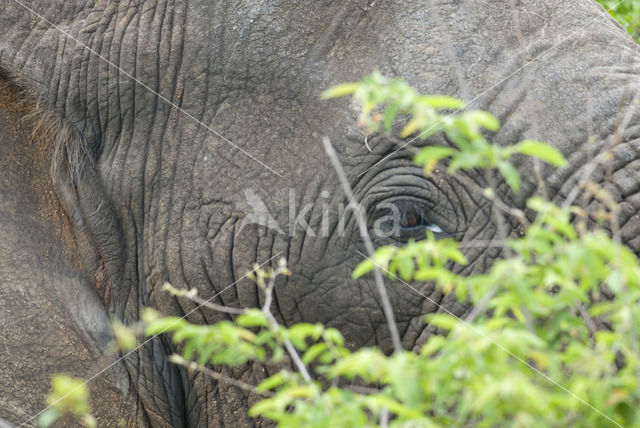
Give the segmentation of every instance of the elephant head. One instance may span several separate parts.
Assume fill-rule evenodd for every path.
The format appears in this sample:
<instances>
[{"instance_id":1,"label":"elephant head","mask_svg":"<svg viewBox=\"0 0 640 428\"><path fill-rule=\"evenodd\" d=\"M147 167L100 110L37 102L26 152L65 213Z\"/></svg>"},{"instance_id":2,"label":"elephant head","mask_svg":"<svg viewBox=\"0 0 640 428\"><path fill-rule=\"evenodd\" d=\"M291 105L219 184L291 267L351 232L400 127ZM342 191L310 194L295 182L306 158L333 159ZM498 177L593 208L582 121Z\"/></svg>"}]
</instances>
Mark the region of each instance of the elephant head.
<instances>
[{"instance_id":1,"label":"elephant head","mask_svg":"<svg viewBox=\"0 0 640 428\"><path fill-rule=\"evenodd\" d=\"M197 288L201 296L236 308L261 305L260 291L245 275L254 263L269 264L284 256L293 273L275 287L274 312L282 323L319 322L342 330L350 346L377 345L388 351L392 344L371 278L351 280L351 272L361 260L362 245L355 217L320 143L324 135L332 140L377 244L422 238L427 230L465 242L490 243L498 234L489 203L476 189L486 187L482 176L471 173L453 179L440 170L427 179L412 161L413 152L390 138L364 135L357 125L358 109L347 100L319 101L319 93L337 83L355 80L377 68L384 74L403 77L422 92L457 96L473 107L490 111L504 123L492 140L506 145L528 138L550 142L567 156L571 166L559 172L520 160L521 170L530 171L518 196L499 186L502 198L517 207L543 183L550 199L566 200L587 171L621 202L622 236L636 251L640 251L636 165L640 132L636 93L640 84L640 49L600 7L590 0L561 3L545 0L490 2L477 0L423 1L264 1L82 0L43 2L2 0L0 55L2 85L0 229L6 238L0 245L0 316L5 315L5 353L0 340L0 395L13 398L0 404L0 416L20 424L43 408L33 391L44 395L50 373L63 370L87 378L98 397L95 413L104 420L154 426L251 425L245 411L252 398L230 385L184 371L166 360L174 345L158 336L118 363L108 358L110 316L131 324L146 306L199 323L214 323L225 316L172 297L160 290L166 280L178 288ZM461 316L469 308L430 285L416 284L416 290L394 282L388 289L404 347L415 348L436 331L424 322L424 314L445 310ZM485 245L467 245L465 273L486 270L500 252ZM254 384L269 372L269 367L254 365L228 371L228 375ZM609 146L614 156L604 165L589 164L592 155ZM380 227L391 212L397 220L390 235ZM518 222L504 224L507 234L518 234ZM439 142L437 136L411 147Z\"/></svg>"}]
</instances>

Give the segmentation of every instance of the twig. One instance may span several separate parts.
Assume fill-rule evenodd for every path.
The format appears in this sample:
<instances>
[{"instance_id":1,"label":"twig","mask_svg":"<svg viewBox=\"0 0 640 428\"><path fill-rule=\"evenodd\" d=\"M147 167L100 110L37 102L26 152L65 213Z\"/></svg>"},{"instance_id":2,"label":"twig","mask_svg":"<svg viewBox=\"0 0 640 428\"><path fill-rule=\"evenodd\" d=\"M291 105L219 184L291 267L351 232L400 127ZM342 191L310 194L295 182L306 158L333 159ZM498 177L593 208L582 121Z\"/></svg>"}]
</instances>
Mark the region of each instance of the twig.
<instances>
[{"instance_id":1,"label":"twig","mask_svg":"<svg viewBox=\"0 0 640 428\"><path fill-rule=\"evenodd\" d=\"M195 288L188 291L182 289L178 289L174 287L168 283L165 283L162 289L167 291L171 294L178 297L185 297L190 300L198 304L199 306L208 308L219 312L237 315L241 315L247 312L246 310L237 308L229 307L213 303L208 300L203 299L197 296L197 291Z\"/></svg>"},{"instance_id":2,"label":"twig","mask_svg":"<svg viewBox=\"0 0 640 428\"><path fill-rule=\"evenodd\" d=\"M378 267L374 263L374 276L376 287L381 299L381 303L393 344L394 350L397 353L402 351L402 347L393 311L384 283L382 275ZM328 137L322 139L325 151L330 159L343 188L343 190L349 200L349 202L355 206L359 206L335 151ZM368 232L366 223L362 216L360 210L355 211L361 237L364 243L367 252L370 258L373 258L375 252L373 244Z\"/></svg>"},{"instance_id":3,"label":"twig","mask_svg":"<svg viewBox=\"0 0 640 428\"><path fill-rule=\"evenodd\" d=\"M545 200L550 200L547 190L547 187L544 180L542 176L541 167L541 161L538 159L534 159L534 171L537 184L538 190L544 199Z\"/></svg>"},{"instance_id":4,"label":"twig","mask_svg":"<svg viewBox=\"0 0 640 428\"><path fill-rule=\"evenodd\" d=\"M277 269L271 274L267 285L261 284L258 280L257 283L263 287L265 294L265 301L262 308L262 311L265 315L273 331L276 332L280 326L276 319L271 312L270 308L273 300L273 293L275 286L275 281L278 275L289 272L283 262L281 262ZM285 348L290 356L295 366L307 383L311 383L312 379L310 374L295 348L286 336L283 340Z\"/></svg>"},{"instance_id":5,"label":"twig","mask_svg":"<svg viewBox=\"0 0 640 428\"><path fill-rule=\"evenodd\" d=\"M388 428L389 420L389 410L387 407L383 407L380 412L380 426L383 428Z\"/></svg>"},{"instance_id":6,"label":"twig","mask_svg":"<svg viewBox=\"0 0 640 428\"><path fill-rule=\"evenodd\" d=\"M487 182L488 182L492 192L493 198L492 197L493 202L492 207L498 233L498 239L504 242L508 239L505 223L505 219L500 208L498 204L498 199L495 195L498 188L494 172L491 170L486 171L487 177ZM512 256L513 252L506 244L503 248L507 253L507 254Z\"/></svg>"},{"instance_id":7,"label":"twig","mask_svg":"<svg viewBox=\"0 0 640 428\"><path fill-rule=\"evenodd\" d=\"M598 330L596 325L594 321L591 317L586 308L580 301L576 301L576 306L581 317L590 331L592 343L595 343L595 336Z\"/></svg>"},{"instance_id":8,"label":"twig","mask_svg":"<svg viewBox=\"0 0 640 428\"><path fill-rule=\"evenodd\" d=\"M533 319L531 315L526 306L526 305L523 304L520 309L524 317L525 321L525 325L527 329L530 333L535 334Z\"/></svg>"},{"instance_id":9,"label":"twig","mask_svg":"<svg viewBox=\"0 0 640 428\"><path fill-rule=\"evenodd\" d=\"M488 306L490 302L495 295L499 288L499 285L495 285L481 300L472 310L469 314L464 320L467 324L471 324Z\"/></svg>"},{"instance_id":10,"label":"twig","mask_svg":"<svg viewBox=\"0 0 640 428\"><path fill-rule=\"evenodd\" d=\"M173 363L182 366L188 369L201 372L220 382L224 382L255 394L261 395L267 397L272 397L274 394L270 391L263 391L250 384L225 376L202 365L188 361L179 355L174 354L168 359Z\"/></svg>"}]
</instances>

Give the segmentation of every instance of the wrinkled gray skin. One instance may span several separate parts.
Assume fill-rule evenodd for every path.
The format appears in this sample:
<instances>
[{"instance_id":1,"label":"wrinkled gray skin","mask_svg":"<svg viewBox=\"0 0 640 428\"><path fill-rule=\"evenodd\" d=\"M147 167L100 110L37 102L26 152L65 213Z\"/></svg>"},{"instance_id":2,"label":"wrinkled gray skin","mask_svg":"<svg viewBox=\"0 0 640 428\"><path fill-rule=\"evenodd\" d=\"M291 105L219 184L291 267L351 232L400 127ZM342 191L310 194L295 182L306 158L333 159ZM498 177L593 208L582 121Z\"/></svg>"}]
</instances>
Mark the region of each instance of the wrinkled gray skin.
<instances>
[{"instance_id":1,"label":"wrinkled gray skin","mask_svg":"<svg viewBox=\"0 0 640 428\"><path fill-rule=\"evenodd\" d=\"M591 0L564 2L541 0L490 2L478 0L408 1L181 1L101 0L29 1L26 5L94 51L83 48L12 0L0 0L0 68L13 82L0 116L0 338L0 417L18 425L42 409L50 375L57 371L88 378L111 364L109 316L133 323L145 305L198 322L214 322L225 317L171 297L159 289L165 280L180 288L196 287L204 298L221 292L216 301L235 307L256 307L262 298L250 280L240 278L254 264L285 256L294 275L278 284L274 309L282 322L319 321L342 330L351 346L376 345L391 349L388 331L371 279L350 280L362 246L352 215L341 237L336 232L337 215L330 217L328 237L297 231L292 236L255 225L240 226L246 213L237 203L249 188L265 202L278 225L285 230L291 206L285 189L294 188L296 211L313 202L303 219L318 230L323 208L346 202L319 141L327 134L336 146L355 192L374 221L378 203L394 198L403 209L420 209L427 221L463 241L498 238L488 202L467 186L438 172L427 180L411 162L411 153L382 138L372 138L370 153L356 124L357 111L348 99L319 102L319 92L339 82L355 80L377 68L387 75L401 76L424 92L455 95L495 114L505 124L493 141L507 144L529 137L551 142L569 157L571 167L560 172L541 167L546 193L562 202L594 152L611 142L617 125L627 119L612 161L593 175L622 203L621 236L636 251L640 249L639 186L640 114L629 110L635 90L640 88L640 50L611 18ZM174 346L164 338L157 338L89 382L100 425L111 426L123 418L129 426L241 426L254 424L245 416L247 406L256 399L229 385L181 370L166 361ZM423 315L438 310L436 303L459 315L468 309L429 287L417 284L428 300L399 283L388 286L404 347L417 348L434 330L424 324ZM15 86L36 96L40 104L40 119L54 126L37 141L27 122L16 122L34 107L18 108ZM483 271L499 254L477 246L464 250L471 263L463 272ZM517 198L502 190L505 201L518 205L537 188L533 165L523 164L524 190ZM255 385L269 368L254 365L222 372ZM196 122L195 118L238 145L233 146ZM517 222L507 221L507 233L517 234ZM243 150L282 175L276 175ZM482 187L481 177L468 176Z\"/></svg>"}]
</instances>

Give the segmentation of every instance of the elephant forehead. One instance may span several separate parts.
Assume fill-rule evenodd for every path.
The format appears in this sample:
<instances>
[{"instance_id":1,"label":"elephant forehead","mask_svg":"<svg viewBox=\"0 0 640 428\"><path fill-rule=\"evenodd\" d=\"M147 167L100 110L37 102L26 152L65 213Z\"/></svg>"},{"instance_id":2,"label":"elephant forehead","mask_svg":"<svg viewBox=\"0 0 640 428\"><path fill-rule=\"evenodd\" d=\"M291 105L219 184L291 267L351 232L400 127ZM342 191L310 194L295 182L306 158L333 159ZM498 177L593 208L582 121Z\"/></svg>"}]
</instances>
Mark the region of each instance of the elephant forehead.
<instances>
[{"instance_id":1,"label":"elephant forehead","mask_svg":"<svg viewBox=\"0 0 640 428\"><path fill-rule=\"evenodd\" d=\"M185 53L190 59L183 66L196 77L203 75L220 77L228 88L250 88L262 84L274 88L283 83L291 90L294 81L309 80L325 71L351 77L370 72L373 68L393 65L393 73L415 78L421 89L444 88L443 81L459 81L471 72L476 75L496 72L488 66L501 64L500 56L530 50L533 38L544 39L571 27L564 18L567 11L563 5L550 6L548 1L521 2L513 1L494 6L479 0L434 2L428 1L393 2L371 1L284 1L236 2L231 5L226 2L190 2L186 18ZM573 15L579 15L586 8L572 6ZM452 65L461 68L450 74Z\"/></svg>"},{"instance_id":2,"label":"elephant forehead","mask_svg":"<svg viewBox=\"0 0 640 428\"><path fill-rule=\"evenodd\" d=\"M324 157L319 142L327 134L345 153L354 150L360 155L362 146L347 145L345 135L353 131L356 114L352 104L319 101L320 92L337 83L356 79L378 67L388 74L400 75L424 92L449 94L472 100L520 66L521 62L509 57L520 45L526 53L534 44L535 30L552 35L558 23L547 7L525 7L517 2L506 8L490 7L477 0L438 3L415 1L399 4L385 2L273 1L251 2L190 2L187 7L178 8L184 16L174 21L184 26L182 33L176 29L157 35L163 42L179 33L183 36L178 45L157 51L152 42L138 47L137 63L145 82L154 78L143 70L166 55L174 66L159 82L159 91L172 105L148 98L141 103L136 93L135 107L136 126L150 128L141 109L153 109L152 116L169 128L180 129L163 133L162 145L182 144L192 157L197 152L201 163L217 157L227 161L216 170L217 177L255 176L243 166L275 174L303 177L316 170L320 173L327 167L318 160ZM177 104L192 117L175 113L181 119L167 120ZM121 134L119 125L113 134ZM515 25L505 26L505 19ZM112 137L105 131L106 141Z\"/></svg>"},{"instance_id":3,"label":"elephant forehead","mask_svg":"<svg viewBox=\"0 0 640 428\"><path fill-rule=\"evenodd\" d=\"M342 144L341 137L354 126L356 113L351 105L322 102L318 99L321 91L341 82L357 79L377 67L387 74L400 75L424 92L450 94L471 101L520 66L520 60L510 57L520 46L526 52L530 47L534 31L554 32L556 24L547 8L541 7L531 14L521 3L508 7L487 7L486 2L469 0L434 4L425 0L397 4L371 1L340 2L276 1L225 3L191 2L187 11L184 45L184 57L178 78L182 81L180 100L185 109L259 159L274 167L276 171L307 171L311 166L301 154L312 152L308 159L316 159L323 154L317 147L322 135L329 135L336 144ZM209 135L207 147L224 146L214 135Z\"/></svg>"}]
</instances>

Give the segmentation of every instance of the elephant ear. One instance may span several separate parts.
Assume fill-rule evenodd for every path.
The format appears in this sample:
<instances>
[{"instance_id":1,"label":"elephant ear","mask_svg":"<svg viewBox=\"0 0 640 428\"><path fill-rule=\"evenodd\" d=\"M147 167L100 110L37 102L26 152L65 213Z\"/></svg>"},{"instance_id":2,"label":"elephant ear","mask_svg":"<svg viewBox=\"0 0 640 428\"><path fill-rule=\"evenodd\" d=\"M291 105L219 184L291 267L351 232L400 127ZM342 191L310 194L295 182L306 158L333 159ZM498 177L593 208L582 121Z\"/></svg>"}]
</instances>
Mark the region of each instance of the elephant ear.
<instances>
[{"instance_id":1,"label":"elephant ear","mask_svg":"<svg viewBox=\"0 0 640 428\"><path fill-rule=\"evenodd\" d=\"M109 316L92 283L91 273L82 260L95 259L95 255L86 244L76 238L71 222L57 197L57 191L50 174L57 144L70 137L71 133L39 114L31 94L19 88L5 74L0 76L0 217L0 352L0 398L0 414L14 424L24 423L43 409L44 398L49 391L51 375L61 372L74 376L88 378L110 364L109 346L112 341ZM120 419L129 419L129 409L137 399L123 364L115 364L88 386L93 393L99 392L101 400L94 408L96 415L115 427Z\"/></svg>"},{"instance_id":2,"label":"elephant ear","mask_svg":"<svg viewBox=\"0 0 640 428\"><path fill-rule=\"evenodd\" d=\"M69 216L70 233L83 247L76 261L86 271L109 312L122 319L128 294L118 289L124 256L123 238L117 218L103 191L103 187L94 166L100 139L99 113L96 104L89 102L91 89L87 83L85 64L93 54L89 45L92 34L87 28L101 28L103 19L108 22L109 14L98 8L94 0L73 0L62 2L42 2L31 5L22 2L10 1L3 4L3 12L0 16L0 28L4 29L0 41L0 70L13 87L21 88L23 116L32 115L33 128L47 133L40 151L48 154L49 165L41 164L42 171L51 171L52 195L57 194L62 206L58 207Z\"/></svg>"},{"instance_id":3,"label":"elephant ear","mask_svg":"<svg viewBox=\"0 0 640 428\"><path fill-rule=\"evenodd\" d=\"M65 42L64 29L85 28L80 20L88 17L95 2L91 0L83 3L72 1L29 4L13 1L3 2L0 17L0 192L0 354L0 414L12 423L21 424L43 409L44 398L49 391L51 375L59 372L88 379L105 367L111 367L90 383L90 390L102 398L94 409L95 415L115 426L122 420L132 420L129 409L135 409L138 398L123 363L112 365L110 316L106 309L110 304L106 267L91 241L95 239L84 225L92 222L81 218L92 219L109 208L103 205L99 210L92 206L96 198L80 203L79 193L89 194L84 183L91 181L92 169L85 143L95 138L90 122L80 120L84 112L79 93L75 100L64 95L64 64L71 64L84 48ZM80 124L75 130L64 122ZM96 282L102 283L104 289L96 290ZM98 268L102 263L104 276Z\"/></svg>"},{"instance_id":4,"label":"elephant ear","mask_svg":"<svg viewBox=\"0 0 640 428\"><path fill-rule=\"evenodd\" d=\"M69 151L78 150L78 143L72 142L69 146L62 145L57 148L52 163L52 176L56 189L65 211L72 219L73 234L84 249L81 259L91 274L93 286L102 300L107 311L121 320L125 320L124 309L127 301L130 297L129 290L123 290L122 274L126 257L126 248L124 244L124 238L120 224L91 160L68 160L75 158Z\"/></svg>"},{"instance_id":5,"label":"elephant ear","mask_svg":"<svg viewBox=\"0 0 640 428\"><path fill-rule=\"evenodd\" d=\"M11 313L18 318L22 314L24 328L40 325L52 319L64 319L69 325L58 336L52 331L47 333L57 345L68 334L98 352L104 352L110 340L109 317L114 316L128 322L137 321L140 304L147 298L143 287L124 289L123 273L137 274L137 254L128 255L119 217L106 193L96 166L103 134L100 119L105 114L99 110L98 92L117 80L124 91L116 70L109 68L104 80L93 79L88 65L98 60L92 48L103 37L112 37L121 2L78 0L27 3L12 0L4 2L0 20L0 70L17 86L28 91L13 98L13 105L25 94L28 101L15 112L17 118L31 116L36 123L19 138L0 142L4 148L25 148L14 165L23 163L18 172L30 171L37 175L36 186L23 175L13 173L6 190L0 189L0 211L5 209L7 219L0 219L0 231L12 237L12 244L0 244L0 263L9 260L9 254L24 254L30 257L19 262L27 278L21 280L21 288L39 290L43 304L65 307L62 316L46 308L36 315L33 307L23 307ZM131 404L131 409L154 426L181 426L185 409L181 370L170 364L166 356L168 351L161 338L156 338L123 360L129 377L122 375L105 385L119 385L119 390ZM28 359L33 368L46 358L53 365L59 358L47 349ZM37 130L47 137L38 145L27 136ZM128 51L120 44L122 56L139 54L136 49ZM44 156L38 164L30 163L32 153ZM0 135L9 135L16 130L5 127ZM127 235L134 249L137 244L136 237ZM110 364L99 364L91 375ZM0 277L6 272L7 267L0 264ZM125 206L120 216L129 215ZM24 319L26 313L38 319ZM35 219L29 217L40 213L44 214ZM131 260L127 271L122 267ZM111 134L117 139L118 129ZM40 376L43 385L47 376ZM8 118L7 124L18 119ZM63 370L73 374L79 371ZM41 400L42 394L33 394ZM4 411L0 402L0 415Z\"/></svg>"}]
</instances>

